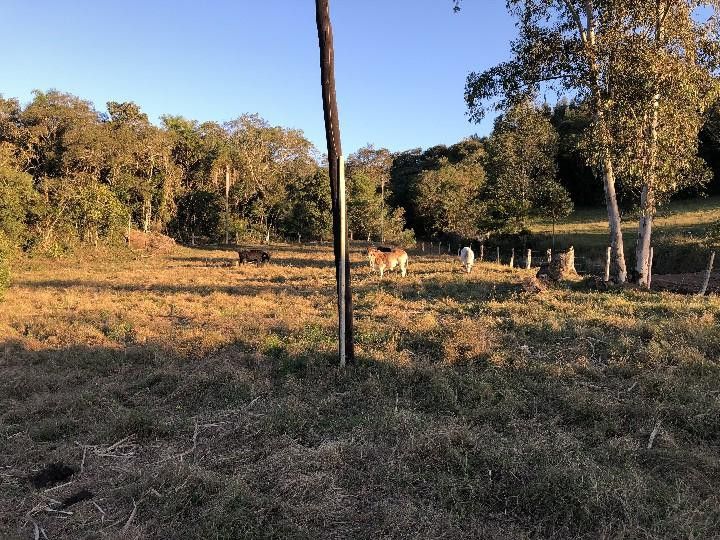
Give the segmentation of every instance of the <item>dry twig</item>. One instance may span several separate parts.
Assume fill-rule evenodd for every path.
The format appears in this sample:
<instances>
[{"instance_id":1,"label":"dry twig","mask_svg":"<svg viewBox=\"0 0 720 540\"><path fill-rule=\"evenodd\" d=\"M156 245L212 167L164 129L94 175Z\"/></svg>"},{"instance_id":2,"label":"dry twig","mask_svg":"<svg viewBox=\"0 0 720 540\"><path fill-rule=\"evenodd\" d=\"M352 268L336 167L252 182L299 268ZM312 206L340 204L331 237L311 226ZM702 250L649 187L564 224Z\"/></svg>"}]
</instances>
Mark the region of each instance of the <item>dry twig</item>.
<instances>
[{"instance_id":1,"label":"dry twig","mask_svg":"<svg viewBox=\"0 0 720 540\"><path fill-rule=\"evenodd\" d=\"M137 510L137 505L134 499L133 500L133 509L124 526L123 527L122 532L126 534L132 522L135 517Z\"/></svg>"},{"instance_id":2,"label":"dry twig","mask_svg":"<svg viewBox=\"0 0 720 540\"><path fill-rule=\"evenodd\" d=\"M651 449L654 443L656 437L659 431L661 425L661 421L662 420L658 419L650 435L647 447L647 449Z\"/></svg>"}]
</instances>

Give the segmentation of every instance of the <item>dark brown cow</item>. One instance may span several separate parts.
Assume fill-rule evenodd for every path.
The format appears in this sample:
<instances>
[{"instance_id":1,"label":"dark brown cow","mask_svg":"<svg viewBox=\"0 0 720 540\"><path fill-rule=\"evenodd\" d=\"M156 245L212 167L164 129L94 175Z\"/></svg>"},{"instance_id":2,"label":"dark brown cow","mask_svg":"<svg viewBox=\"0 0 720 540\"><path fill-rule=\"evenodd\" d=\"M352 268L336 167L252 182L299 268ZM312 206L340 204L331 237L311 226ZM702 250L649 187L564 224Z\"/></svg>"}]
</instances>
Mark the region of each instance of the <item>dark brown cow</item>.
<instances>
[{"instance_id":1,"label":"dark brown cow","mask_svg":"<svg viewBox=\"0 0 720 540\"><path fill-rule=\"evenodd\" d=\"M243 264L253 262L259 265L269 262L271 257L270 254L264 251L256 249L250 250L242 250L238 251L239 261Z\"/></svg>"}]
</instances>

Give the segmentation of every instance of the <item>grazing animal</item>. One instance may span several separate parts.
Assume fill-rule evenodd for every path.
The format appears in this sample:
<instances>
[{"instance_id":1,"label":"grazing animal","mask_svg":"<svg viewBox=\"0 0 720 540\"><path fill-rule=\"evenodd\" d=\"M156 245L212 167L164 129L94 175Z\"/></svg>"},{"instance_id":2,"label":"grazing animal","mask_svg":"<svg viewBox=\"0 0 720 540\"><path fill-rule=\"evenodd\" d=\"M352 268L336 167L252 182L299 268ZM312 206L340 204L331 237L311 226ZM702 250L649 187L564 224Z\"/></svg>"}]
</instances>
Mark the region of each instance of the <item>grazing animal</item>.
<instances>
[{"instance_id":1,"label":"grazing animal","mask_svg":"<svg viewBox=\"0 0 720 540\"><path fill-rule=\"evenodd\" d=\"M475 255L471 247L465 247L462 248L459 253L459 257L460 261L464 268L467 273L470 273L474 264Z\"/></svg>"},{"instance_id":2,"label":"grazing animal","mask_svg":"<svg viewBox=\"0 0 720 540\"><path fill-rule=\"evenodd\" d=\"M371 268L375 269L376 265L382 278L385 270L391 270L398 266L400 267L401 274L404 278L407 272L408 260L408 256L406 252L399 248L394 248L389 252L384 251L374 248L368 248L368 256Z\"/></svg>"},{"instance_id":3,"label":"grazing animal","mask_svg":"<svg viewBox=\"0 0 720 540\"><path fill-rule=\"evenodd\" d=\"M375 270L375 258L371 254L371 252L376 251L390 253L396 248L387 247L383 246L369 246L366 251L371 269Z\"/></svg>"},{"instance_id":4,"label":"grazing animal","mask_svg":"<svg viewBox=\"0 0 720 540\"><path fill-rule=\"evenodd\" d=\"M239 259L240 263L244 264L246 263L253 262L259 265L269 262L271 257L270 254L264 251L256 249L250 250L242 250L238 251Z\"/></svg>"}]
</instances>

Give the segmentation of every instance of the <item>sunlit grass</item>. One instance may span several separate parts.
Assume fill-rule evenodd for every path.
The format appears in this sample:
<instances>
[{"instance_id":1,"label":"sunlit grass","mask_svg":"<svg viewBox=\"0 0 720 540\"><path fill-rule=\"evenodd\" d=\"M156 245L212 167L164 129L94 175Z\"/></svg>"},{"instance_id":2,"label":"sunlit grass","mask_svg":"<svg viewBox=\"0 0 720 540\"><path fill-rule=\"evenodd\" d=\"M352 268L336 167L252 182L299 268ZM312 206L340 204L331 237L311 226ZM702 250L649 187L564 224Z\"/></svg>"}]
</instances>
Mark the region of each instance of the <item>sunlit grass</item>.
<instances>
[{"instance_id":1,"label":"sunlit grass","mask_svg":"<svg viewBox=\"0 0 720 540\"><path fill-rule=\"evenodd\" d=\"M706 227L720 218L720 196L682 201L676 201L660 209L654 222L653 241L656 256L654 262L655 272L663 274L699 271L704 268L709 254L709 247L706 242ZM555 244L558 249L574 246L581 265L585 263L587 267L596 269L603 266L606 249L609 243L608 222L604 208L578 210L555 226ZM622 227L626 258L630 266L634 265L634 252L636 244L638 223L637 216L632 213L624 216ZM551 245L552 223L541 220L532 225L531 230L541 236L532 247L540 253Z\"/></svg>"},{"instance_id":2,"label":"sunlit grass","mask_svg":"<svg viewBox=\"0 0 720 540\"><path fill-rule=\"evenodd\" d=\"M86 486L104 515L89 501L74 506L70 517L35 511L32 515L52 539L116 535L120 538L188 538L353 537L710 537L720 528L720 392L720 300L636 291L594 292L582 283L556 287L539 295L524 293L521 282L530 272L482 262L465 275L455 258L411 253L408 277L390 271L383 280L371 272L358 248L352 255L358 365L341 372L336 366L334 274L330 247L273 247L273 264L234 266L234 252L180 248L167 255L20 261L0 314L0 458L4 496L0 498L0 534L32 537L32 524L22 516L48 500L23 478L53 460L85 468L51 496L58 501ZM648 450L649 435L659 421L658 434ZM122 532L136 502L137 514ZM120 452L106 449L125 439Z\"/></svg>"}]
</instances>

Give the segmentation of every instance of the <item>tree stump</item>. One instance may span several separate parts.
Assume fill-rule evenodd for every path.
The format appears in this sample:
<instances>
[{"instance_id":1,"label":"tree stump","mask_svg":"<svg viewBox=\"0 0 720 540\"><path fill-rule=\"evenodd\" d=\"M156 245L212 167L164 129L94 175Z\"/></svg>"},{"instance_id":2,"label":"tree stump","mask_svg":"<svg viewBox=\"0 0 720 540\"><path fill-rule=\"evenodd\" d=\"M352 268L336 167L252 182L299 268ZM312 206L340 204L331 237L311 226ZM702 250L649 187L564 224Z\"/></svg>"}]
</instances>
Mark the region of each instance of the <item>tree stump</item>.
<instances>
[{"instance_id":1,"label":"tree stump","mask_svg":"<svg viewBox=\"0 0 720 540\"><path fill-rule=\"evenodd\" d=\"M578 277L574 264L574 248L570 247L567 252L556 253L552 258L550 262L542 263L535 277L549 279L555 281L559 281Z\"/></svg>"}]
</instances>

